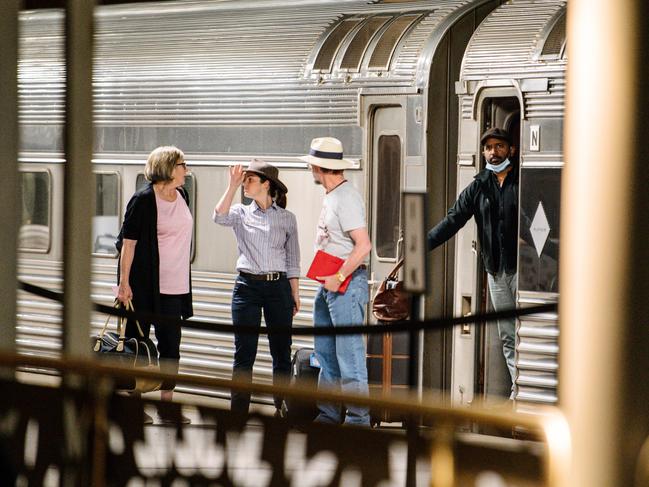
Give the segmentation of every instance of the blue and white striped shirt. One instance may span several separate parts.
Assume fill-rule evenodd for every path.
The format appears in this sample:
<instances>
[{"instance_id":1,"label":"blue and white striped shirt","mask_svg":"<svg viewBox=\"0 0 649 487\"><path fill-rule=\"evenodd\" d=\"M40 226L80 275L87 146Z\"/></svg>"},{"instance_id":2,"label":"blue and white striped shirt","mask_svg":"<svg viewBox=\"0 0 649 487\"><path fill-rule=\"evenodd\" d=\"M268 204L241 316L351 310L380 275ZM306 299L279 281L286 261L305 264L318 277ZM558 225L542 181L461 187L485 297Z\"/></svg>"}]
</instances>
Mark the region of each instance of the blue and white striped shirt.
<instances>
[{"instance_id":1,"label":"blue and white striped shirt","mask_svg":"<svg viewBox=\"0 0 649 487\"><path fill-rule=\"evenodd\" d=\"M253 274L261 274L273 272L286 272L288 278L300 278L300 254L296 218L294 214L279 207L274 203L264 212L254 200L250 205L235 204L231 207L228 215L220 215L214 211L213 220L220 225L233 227L237 242L239 256L236 266L237 271L241 271Z\"/></svg>"}]
</instances>

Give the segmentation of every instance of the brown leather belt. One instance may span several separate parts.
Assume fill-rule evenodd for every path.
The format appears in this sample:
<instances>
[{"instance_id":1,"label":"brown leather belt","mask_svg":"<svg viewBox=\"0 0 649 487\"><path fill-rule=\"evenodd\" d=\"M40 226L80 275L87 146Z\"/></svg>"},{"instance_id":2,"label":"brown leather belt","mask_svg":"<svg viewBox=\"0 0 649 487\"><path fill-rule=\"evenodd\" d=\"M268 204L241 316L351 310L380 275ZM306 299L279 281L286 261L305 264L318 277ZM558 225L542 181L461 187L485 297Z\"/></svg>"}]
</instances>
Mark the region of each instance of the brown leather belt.
<instances>
[{"instance_id":1,"label":"brown leather belt","mask_svg":"<svg viewBox=\"0 0 649 487\"><path fill-rule=\"evenodd\" d=\"M272 272L264 274L253 274L241 271L238 273L243 277L253 280L268 281L277 281L283 278L286 278L286 272Z\"/></svg>"}]
</instances>

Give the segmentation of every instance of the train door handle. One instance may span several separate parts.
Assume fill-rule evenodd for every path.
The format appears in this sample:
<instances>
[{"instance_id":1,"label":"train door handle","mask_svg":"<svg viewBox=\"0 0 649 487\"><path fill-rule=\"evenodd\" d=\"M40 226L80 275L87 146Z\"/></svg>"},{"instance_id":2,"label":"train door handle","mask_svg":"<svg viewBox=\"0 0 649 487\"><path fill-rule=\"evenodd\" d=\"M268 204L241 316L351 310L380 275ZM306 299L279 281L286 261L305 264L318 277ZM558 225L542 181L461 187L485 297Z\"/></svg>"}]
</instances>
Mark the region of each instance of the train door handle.
<instances>
[{"instance_id":1,"label":"train door handle","mask_svg":"<svg viewBox=\"0 0 649 487\"><path fill-rule=\"evenodd\" d=\"M472 295L463 295L461 299L462 299L461 306L461 313L463 317L467 317L472 315ZM461 330L460 334L465 336L467 335L471 335L471 326L468 322L461 325Z\"/></svg>"},{"instance_id":2,"label":"train door handle","mask_svg":"<svg viewBox=\"0 0 649 487\"><path fill-rule=\"evenodd\" d=\"M375 274L373 271L370 276L370 279L367 281L369 286L373 286L379 283L379 281L376 281L375 278Z\"/></svg>"}]
</instances>

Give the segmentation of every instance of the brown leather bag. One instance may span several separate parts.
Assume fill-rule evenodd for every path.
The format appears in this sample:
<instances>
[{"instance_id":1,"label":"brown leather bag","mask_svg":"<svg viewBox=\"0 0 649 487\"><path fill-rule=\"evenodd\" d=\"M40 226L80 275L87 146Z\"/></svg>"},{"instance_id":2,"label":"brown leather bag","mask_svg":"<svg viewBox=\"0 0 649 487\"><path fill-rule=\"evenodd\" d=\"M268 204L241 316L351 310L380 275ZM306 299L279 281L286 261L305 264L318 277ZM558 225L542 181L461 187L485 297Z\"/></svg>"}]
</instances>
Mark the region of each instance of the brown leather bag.
<instances>
[{"instance_id":1,"label":"brown leather bag","mask_svg":"<svg viewBox=\"0 0 649 487\"><path fill-rule=\"evenodd\" d=\"M405 320L409 317L411 306L411 297L409 293L403 290L403 283L398 280L398 276L399 270L404 263L402 258L382 282L373 298L372 309L374 316L379 320L388 322Z\"/></svg>"}]
</instances>

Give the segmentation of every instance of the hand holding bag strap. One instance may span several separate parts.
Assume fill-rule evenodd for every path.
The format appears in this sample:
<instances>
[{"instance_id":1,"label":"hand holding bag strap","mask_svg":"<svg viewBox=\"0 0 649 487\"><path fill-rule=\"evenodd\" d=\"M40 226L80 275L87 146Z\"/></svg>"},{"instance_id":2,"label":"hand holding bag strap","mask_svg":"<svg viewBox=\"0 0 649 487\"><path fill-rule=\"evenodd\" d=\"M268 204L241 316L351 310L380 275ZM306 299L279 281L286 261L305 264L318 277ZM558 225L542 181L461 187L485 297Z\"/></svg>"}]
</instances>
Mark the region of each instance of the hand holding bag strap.
<instances>
[{"instance_id":1,"label":"hand holding bag strap","mask_svg":"<svg viewBox=\"0 0 649 487\"><path fill-rule=\"evenodd\" d=\"M101 347L101 342L104 336L108 326L110 320L113 315L108 315L108 316L103 326L98 335L94 348L94 352L99 352ZM117 309L120 307L120 303L116 298L113 307ZM119 322L118 327L119 329Z\"/></svg>"}]
</instances>

